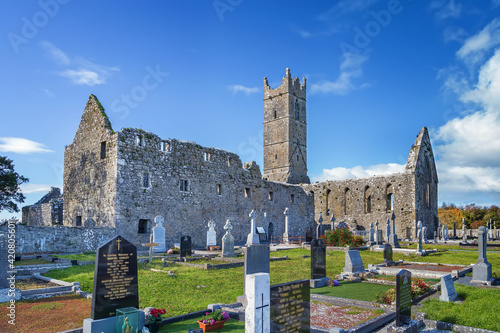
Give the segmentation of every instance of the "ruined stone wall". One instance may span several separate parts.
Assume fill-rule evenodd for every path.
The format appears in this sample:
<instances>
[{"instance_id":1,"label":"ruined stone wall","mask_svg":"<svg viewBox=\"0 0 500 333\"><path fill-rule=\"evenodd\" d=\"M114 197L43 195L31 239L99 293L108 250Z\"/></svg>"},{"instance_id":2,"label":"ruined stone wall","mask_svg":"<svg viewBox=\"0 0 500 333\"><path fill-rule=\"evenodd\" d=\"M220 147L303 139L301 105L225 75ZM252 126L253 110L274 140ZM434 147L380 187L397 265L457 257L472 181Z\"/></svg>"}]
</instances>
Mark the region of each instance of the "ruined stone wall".
<instances>
[{"instance_id":1,"label":"ruined stone wall","mask_svg":"<svg viewBox=\"0 0 500 333\"><path fill-rule=\"evenodd\" d=\"M96 228L92 231L88 228L80 227L52 226L54 227L17 225L15 234L16 240L16 253L26 254L27 253L77 253L85 251L95 251L97 247L103 244L117 233L114 228ZM8 231L6 226L0 226L0 232L4 233ZM88 243L84 240L92 240L92 246L88 246Z\"/></svg>"},{"instance_id":2,"label":"ruined stone wall","mask_svg":"<svg viewBox=\"0 0 500 333\"><path fill-rule=\"evenodd\" d=\"M88 219L93 219L100 226L113 227L115 223L116 177L116 151L118 134L114 133L103 108L95 96L91 95L86 106L78 129L73 142L66 147L64 161L64 188L63 192L64 202L64 225L71 226L82 225Z\"/></svg>"},{"instance_id":3,"label":"ruined stone wall","mask_svg":"<svg viewBox=\"0 0 500 333\"><path fill-rule=\"evenodd\" d=\"M379 228L386 227L386 220L391 218L393 208L396 216L396 231L399 237L403 228L412 227L415 213L413 183L413 175L408 173L401 173L384 176L365 178L330 181L308 185L301 185L305 190L314 194L315 217L317 222L320 213L322 213L324 224L330 224L331 214L335 214L336 223L342 221L346 222L351 226L363 230L369 230L370 223L379 221ZM388 194L392 195L392 208L390 198Z\"/></svg>"},{"instance_id":4,"label":"ruined stone wall","mask_svg":"<svg viewBox=\"0 0 500 333\"><path fill-rule=\"evenodd\" d=\"M232 233L237 244L244 243L250 230L249 212L254 209L257 214L256 227L263 227L267 232L276 236L284 233L284 211L287 206L291 212L289 233L296 235L305 235L305 230L313 221L313 198L299 186L275 183L262 180L259 168L254 162L243 164L237 155L221 149L203 147L193 142L170 139L162 139L155 134L135 129L123 129L118 134L118 155L117 226L123 236L135 240L136 246L147 241L156 215L162 215L165 219L166 236L167 246L179 242L181 235L191 235L194 247L205 246L208 220L214 220L216 224L217 243L221 245L221 240L225 232L223 227L227 219L234 221ZM140 223L148 229L138 233Z\"/></svg>"},{"instance_id":5,"label":"ruined stone wall","mask_svg":"<svg viewBox=\"0 0 500 333\"><path fill-rule=\"evenodd\" d=\"M51 226L53 225L62 224L63 220L63 202L61 193L59 188L52 187L50 191L36 203L22 208L22 223L26 225Z\"/></svg>"}]
</instances>

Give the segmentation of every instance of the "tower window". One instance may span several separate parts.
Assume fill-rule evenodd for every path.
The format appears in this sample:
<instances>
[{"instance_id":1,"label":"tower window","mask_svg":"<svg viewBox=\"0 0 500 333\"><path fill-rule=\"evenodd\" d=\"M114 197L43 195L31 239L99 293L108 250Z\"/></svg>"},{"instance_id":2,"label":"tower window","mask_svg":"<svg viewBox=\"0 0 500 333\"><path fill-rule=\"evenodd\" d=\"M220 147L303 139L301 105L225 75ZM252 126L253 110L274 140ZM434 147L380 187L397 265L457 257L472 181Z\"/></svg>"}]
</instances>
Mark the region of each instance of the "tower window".
<instances>
[{"instance_id":1,"label":"tower window","mask_svg":"<svg viewBox=\"0 0 500 333\"><path fill-rule=\"evenodd\" d=\"M102 143L101 141L101 146L100 155L101 159L105 159L106 157L106 143L104 140Z\"/></svg>"},{"instance_id":2,"label":"tower window","mask_svg":"<svg viewBox=\"0 0 500 333\"><path fill-rule=\"evenodd\" d=\"M138 234L146 234L148 230L148 224L149 220L147 219L139 219L138 228Z\"/></svg>"},{"instance_id":3,"label":"tower window","mask_svg":"<svg viewBox=\"0 0 500 333\"><path fill-rule=\"evenodd\" d=\"M143 175L143 187L148 188L149 186L150 181L149 180L149 173L145 172Z\"/></svg>"},{"instance_id":4,"label":"tower window","mask_svg":"<svg viewBox=\"0 0 500 333\"><path fill-rule=\"evenodd\" d=\"M298 119L300 118L300 107L298 102L296 99L295 106L295 119L299 120Z\"/></svg>"},{"instance_id":5,"label":"tower window","mask_svg":"<svg viewBox=\"0 0 500 333\"><path fill-rule=\"evenodd\" d=\"M292 203L294 203L294 194L291 194L290 201Z\"/></svg>"},{"instance_id":6,"label":"tower window","mask_svg":"<svg viewBox=\"0 0 500 333\"><path fill-rule=\"evenodd\" d=\"M299 161L299 155L296 156L297 161Z\"/></svg>"},{"instance_id":7,"label":"tower window","mask_svg":"<svg viewBox=\"0 0 500 333\"><path fill-rule=\"evenodd\" d=\"M277 119L277 110L274 110L274 119Z\"/></svg>"},{"instance_id":8,"label":"tower window","mask_svg":"<svg viewBox=\"0 0 500 333\"><path fill-rule=\"evenodd\" d=\"M143 137L141 135L137 135L139 136L136 136L136 145L140 147L144 146L143 145Z\"/></svg>"},{"instance_id":9,"label":"tower window","mask_svg":"<svg viewBox=\"0 0 500 333\"><path fill-rule=\"evenodd\" d=\"M231 159L229 158L228 157L227 162L228 166L231 166Z\"/></svg>"},{"instance_id":10,"label":"tower window","mask_svg":"<svg viewBox=\"0 0 500 333\"><path fill-rule=\"evenodd\" d=\"M250 198L251 196L251 192L250 188L245 188L245 198Z\"/></svg>"},{"instance_id":11,"label":"tower window","mask_svg":"<svg viewBox=\"0 0 500 333\"><path fill-rule=\"evenodd\" d=\"M273 201L273 192L269 192L269 201Z\"/></svg>"},{"instance_id":12,"label":"tower window","mask_svg":"<svg viewBox=\"0 0 500 333\"><path fill-rule=\"evenodd\" d=\"M211 161L211 153L207 152L204 152L203 157L204 157L204 161Z\"/></svg>"},{"instance_id":13,"label":"tower window","mask_svg":"<svg viewBox=\"0 0 500 333\"><path fill-rule=\"evenodd\" d=\"M76 226L82 226L82 216L76 216Z\"/></svg>"},{"instance_id":14,"label":"tower window","mask_svg":"<svg viewBox=\"0 0 500 333\"><path fill-rule=\"evenodd\" d=\"M275 160L277 160L277 154L275 154Z\"/></svg>"},{"instance_id":15,"label":"tower window","mask_svg":"<svg viewBox=\"0 0 500 333\"><path fill-rule=\"evenodd\" d=\"M217 184L217 193L218 195L222 195L222 186L221 184Z\"/></svg>"},{"instance_id":16,"label":"tower window","mask_svg":"<svg viewBox=\"0 0 500 333\"><path fill-rule=\"evenodd\" d=\"M170 144L167 142L163 141L161 142L161 146L160 150L164 152L168 152L170 149Z\"/></svg>"},{"instance_id":17,"label":"tower window","mask_svg":"<svg viewBox=\"0 0 500 333\"><path fill-rule=\"evenodd\" d=\"M189 180L180 179L179 184L180 191L184 192L188 192L189 190Z\"/></svg>"}]
</instances>

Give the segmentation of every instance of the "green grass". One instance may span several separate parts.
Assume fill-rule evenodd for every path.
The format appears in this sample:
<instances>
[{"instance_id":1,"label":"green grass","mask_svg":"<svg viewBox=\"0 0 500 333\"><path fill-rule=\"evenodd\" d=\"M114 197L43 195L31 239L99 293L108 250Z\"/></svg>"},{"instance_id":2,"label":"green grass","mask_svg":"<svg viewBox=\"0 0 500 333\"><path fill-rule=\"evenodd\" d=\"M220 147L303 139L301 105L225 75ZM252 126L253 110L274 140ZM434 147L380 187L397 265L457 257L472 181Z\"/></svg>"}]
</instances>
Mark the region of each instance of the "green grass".
<instances>
[{"instance_id":1,"label":"green grass","mask_svg":"<svg viewBox=\"0 0 500 333\"><path fill-rule=\"evenodd\" d=\"M170 332L168 333L182 332L184 333L188 331L186 330L200 328L196 321L201 318L195 319L190 319L172 324L165 325L161 326L159 332ZM229 319L229 320L225 322L224 326L220 329L215 332L224 332L245 333L245 323L233 319Z\"/></svg>"},{"instance_id":2,"label":"green grass","mask_svg":"<svg viewBox=\"0 0 500 333\"><path fill-rule=\"evenodd\" d=\"M62 255L57 255L58 258L62 258L71 260L88 261L95 261L95 253L91 254L80 254Z\"/></svg>"},{"instance_id":3,"label":"green grass","mask_svg":"<svg viewBox=\"0 0 500 333\"><path fill-rule=\"evenodd\" d=\"M14 266L27 265L36 265L49 264L52 262L47 260L41 259L24 259L26 260L22 260L14 262Z\"/></svg>"},{"instance_id":4,"label":"green grass","mask_svg":"<svg viewBox=\"0 0 500 333\"><path fill-rule=\"evenodd\" d=\"M379 284L366 283L346 281L341 281L337 287L328 287L317 288L310 291L314 293L322 295L338 297L358 300L371 302L375 302L377 298L376 295L380 293L384 293L388 290L394 288L394 286L383 285Z\"/></svg>"},{"instance_id":5,"label":"green grass","mask_svg":"<svg viewBox=\"0 0 500 333\"><path fill-rule=\"evenodd\" d=\"M424 301L423 305L420 311L426 313L428 319L442 321L461 325L481 328L496 331L500 331L500 312L497 310L500 303L500 290L496 289L480 289L455 283L455 288L459 298L465 299L463 303L452 303L442 302L436 299Z\"/></svg>"}]
</instances>

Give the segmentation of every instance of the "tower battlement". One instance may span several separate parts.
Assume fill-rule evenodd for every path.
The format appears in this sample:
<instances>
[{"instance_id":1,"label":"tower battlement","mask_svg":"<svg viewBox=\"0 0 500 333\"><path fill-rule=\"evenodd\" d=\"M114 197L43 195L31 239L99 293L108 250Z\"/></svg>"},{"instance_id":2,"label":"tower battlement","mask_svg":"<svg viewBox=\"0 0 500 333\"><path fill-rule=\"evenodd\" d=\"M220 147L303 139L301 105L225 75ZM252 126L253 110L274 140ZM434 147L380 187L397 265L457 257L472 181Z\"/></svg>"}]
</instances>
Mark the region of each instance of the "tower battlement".
<instances>
[{"instance_id":1,"label":"tower battlement","mask_svg":"<svg viewBox=\"0 0 500 333\"><path fill-rule=\"evenodd\" d=\"M264 79L264 99L272 98L287 93L289 93L294 96L301 99L306 99L306 80L304 77L302 80L302 85L298 77L292 78L289 67L286 70L286 75L282 79L282 85L274 89L270 87L266 76Z\"/></svg>"}]
</instances>

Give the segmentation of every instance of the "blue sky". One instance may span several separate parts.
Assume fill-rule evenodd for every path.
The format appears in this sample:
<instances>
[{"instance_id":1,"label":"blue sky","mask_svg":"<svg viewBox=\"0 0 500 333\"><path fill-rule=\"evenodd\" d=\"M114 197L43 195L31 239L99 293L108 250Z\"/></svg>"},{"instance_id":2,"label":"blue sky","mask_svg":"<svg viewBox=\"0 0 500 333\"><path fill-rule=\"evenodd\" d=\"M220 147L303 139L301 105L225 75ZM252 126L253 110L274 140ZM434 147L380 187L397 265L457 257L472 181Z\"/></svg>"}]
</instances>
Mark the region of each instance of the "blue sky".
<instances>
[{"instance_id":1,"label":"blue sky","mask_svg":"<svg viewBox=\"0 0 500 333\"><path fill-rule=\"evenodd\" d=\"M222 148L239 154L243 161L255 160L262 167L263 78L267 77L272 88L279 86L288 66L293 76L307 77L308 147L309 175L313 181L359 177L401 171L418 132L425 125L430 130L439 176L439 202L490 205L500 202L500 41L500 0L470 1L451 0L413 1L409 0L275 1L226 0L190 1L123 1L42 0L38 1L3 1L0 15L2 96L0 131L0 154L14 160L16 170L31 180L23 188L28 204L34 203L52 186L62 187L64 147L72 142L88 97L93 92L105 108L114 129L133 127L153 132L164 138L187 139L205 146ZM11 217L13 213L1 212L0 218Z\"/></svg>"}]
</instances>

